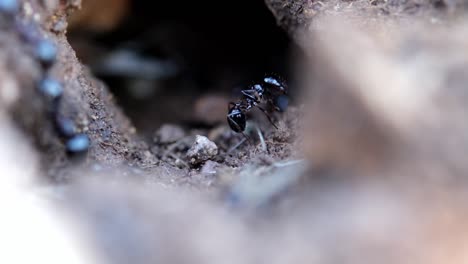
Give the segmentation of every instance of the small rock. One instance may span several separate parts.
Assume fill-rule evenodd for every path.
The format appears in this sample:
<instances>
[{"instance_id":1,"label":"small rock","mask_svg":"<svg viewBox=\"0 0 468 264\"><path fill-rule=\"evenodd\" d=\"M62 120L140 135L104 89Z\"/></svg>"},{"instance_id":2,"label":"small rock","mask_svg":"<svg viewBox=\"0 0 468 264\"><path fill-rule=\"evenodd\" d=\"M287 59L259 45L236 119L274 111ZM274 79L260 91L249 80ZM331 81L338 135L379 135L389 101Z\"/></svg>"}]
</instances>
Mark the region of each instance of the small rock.
<instances>
[{"instance_id":1,"label":"small rock","mask_svg":"<svg viewBox=\"0 0 468 264\"><path fill-rule=\"evenodd\" d=\"M175 142L181 139L185 136L185 132L184 131L181 127L174 125L168 124L166 124L160 127L160 128L155 134L153 138L154 142L166 144Z\"/></svg>"},{"instance_id":2,"label":"small rock","mask_svg":"<svg viewBox=\"0 0 468 264\"><path fill-rule=\"evenodd\" d=\"M50 97L52 99L56 99L62 96L63 90L62 84L58 81L52 78L48 77L42 80L41 80L38 87L41 93L43 93L46 97Z\"/></svg>"},{"instance_id":3,"label":"small rock","mask_svg":"<svg viewBox=\"0 0 468 264\"><path fill-rule=\"evenodd\" d=\"M218 153L218 148L214 142L210 141L207 137L199 135L197 135L195 141L190 149L188 150L187 155L192 165L196 165L202 163L215 157Z\"/></svg>"},{"instance_id":4,"label":"small rock","mask_svg":"<svg viewBox=\"0 0 468 264\"><path fill-rule=\"evenodd\" d=\"M51 29L53 32L58 34L61 33L66 33L67 27L68 27L68 23L65 16L63 16L54 21L53 25Z\"/></svg>"},{"instance_id":5,"label":"small rock","mask_svg":"<svg viewBox=\"0 0 468 264\"><path fill-rule=\"evenodd\" d=\"M68 118L59 115L55 117L54 121L54 125L56 130L62 138L71 138L75 135L76 131L76 127L74 121Z\"/></svg>"},{"instance_id":6,"label":"small rock","mask_svg":"<svg viewBox=\"0 0 468 264\"><path fill-rule=\"evenodd\" d=\"M219 165L217 162L212 161L208 160L203 166L200 171L202 175L210 176L215 174L216 176Z\"/></svg>"},{"instance_id":7,"label":"small rock","mask_svg":"<svg viewBox=\"0 0 468 264\"><path fill-rule=\"evenodd\" d=\"M89 137L85 134L79 134L69 139L66 143L66 148L67 152L69 155L78 156L78 155L87 153L88 150L90 145L90 141Z\"/></svg>"},{"instance_id":8,"label":"small rock","mask_svg":"<svg viewBox=\"0 0 468 264\"><path fill-rule=\"evenodd\" d=\"M55 61L57 56L57 48L55 44L48 40L43 39L39 41L36 45L35 52L36 57L37 57L45 69L49 68Z\"/></svg>"}]
</instances>

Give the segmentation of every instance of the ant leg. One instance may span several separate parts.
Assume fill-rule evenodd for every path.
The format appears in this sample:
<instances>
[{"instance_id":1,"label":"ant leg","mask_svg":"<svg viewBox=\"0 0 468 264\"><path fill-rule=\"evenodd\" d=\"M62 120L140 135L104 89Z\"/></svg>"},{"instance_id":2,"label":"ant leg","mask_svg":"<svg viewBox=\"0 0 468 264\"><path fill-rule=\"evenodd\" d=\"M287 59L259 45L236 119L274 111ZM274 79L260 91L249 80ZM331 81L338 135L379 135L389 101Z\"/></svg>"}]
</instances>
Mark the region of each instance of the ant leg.
<instances>
[{"instance_id":1,"label":"ant leg","mask_svg":"<svg viewBox=\"0 0 468 264\"><path fill-rule=\"evenodd\" d=\"M257 102L258 100L255 95L256 93L256 91L251 89L247 90L242 90L241 93L246 97L252 100Z\"/></svg>"},{"instance_id":2,"label":"ant leg","mask_svg":"<svg viewBox=\"0 0 468 264\"><path fill-rule=\"evenodd\" d=\"M231 153L233 151L243 144L243 143L247 141L248 144L251 145L252 145L252 144L249 139L249 137L242 132L243 136L245 137L237 143L237 144L230 148L227 152L227 154Z\"/></svg>"},{"instance_id":3,"label":"ant leg","mask_svg":"<svg viewBox=\"0 0 468 264\"><path fill-rule=\"evenodd\" d=\"M236 103L232 102L229 102L228 107L228 111L230 111L235 105L236 107Z\"/></svg>"},{"instance_id":4,"label":"ant leg","mask_svg":"<svg viewBox=\"0 0 468 264\"><path fill-rule=\"evenodd\" d=\"M250 145L252 145L252 142L249 136L248 136L243 132L241 132L242 134L249 144Z\"/></svg>"},{"instance_id":5,"label":"ant leg","mask_svg":"<svg viewBox=\"0 0 468 264\"><path fill-rule=\"evenodd\" d=\"M278 129L278 128L272 120L271 117L267 111L261 107L257 105L257 108L261 110L266 116L271 124L277 129Z\"/></svg>"}]
</instances>

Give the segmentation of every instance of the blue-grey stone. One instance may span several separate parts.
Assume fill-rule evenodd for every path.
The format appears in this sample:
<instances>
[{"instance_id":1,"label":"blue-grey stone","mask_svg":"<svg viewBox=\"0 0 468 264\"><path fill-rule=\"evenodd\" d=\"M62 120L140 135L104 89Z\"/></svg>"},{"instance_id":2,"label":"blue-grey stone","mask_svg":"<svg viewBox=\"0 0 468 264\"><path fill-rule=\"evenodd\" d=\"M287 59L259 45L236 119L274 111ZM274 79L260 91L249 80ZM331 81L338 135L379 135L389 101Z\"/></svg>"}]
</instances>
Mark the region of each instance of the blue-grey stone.
<instances>
[{"instance_id":1,"label":"blue-grey stone","mask_svg":"<svg viewBox=\"0 0 468 264\"><path fill-rule=\"evenodd\" d=\"M57 54L57 48L55 44L48 40L41 40L36 44L36 48L35 52L37 57L40 61L41 63L46 65L49 66L55 61Z\"/></svg>"},{"instance_id":2,"label":"blue-grey stone","mask_svg":"<svg viewBox=\"0 0 468 264\"><path fill-rule=\"evenodd\" d=\"M39 87L40 92L44 94L45 96L53 98L53 99L58 98L62 95L63 91L63 88L61 83L56 80L52 78L45 78L39 83Z\"/></svg>"},{"instance_id":3,"label":"blue-grey stone","mask_svg":"<svg viewBox=\"0 0 468 264\"><path fill-rule=\"evenodd\" d=\"M87 151L90 145L90 141L89 137L85 134L78 134L71 138L66 142L66 147L68 152L74 153L78 153Z\"/></svg>"},{"instance_id":4,"label":"blue-grey stone","mask_svg":"<svg viewBox=\"0 0 468 264\"><path fill-rule=\"evenodd\" d=\"M0 12L11 14L12 14L16 13L19 9L19 4L18 0L0 0Z\"/></svg>"}]
</instances>

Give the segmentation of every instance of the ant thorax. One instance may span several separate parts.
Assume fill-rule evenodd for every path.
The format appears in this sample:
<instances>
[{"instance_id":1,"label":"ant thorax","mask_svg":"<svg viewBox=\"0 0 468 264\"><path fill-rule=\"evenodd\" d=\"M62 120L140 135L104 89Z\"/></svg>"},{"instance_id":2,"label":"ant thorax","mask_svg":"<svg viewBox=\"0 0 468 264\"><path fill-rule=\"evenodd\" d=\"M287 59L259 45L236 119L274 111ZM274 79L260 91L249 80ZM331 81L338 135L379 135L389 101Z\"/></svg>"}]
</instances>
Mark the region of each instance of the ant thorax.
<instances>
[{"instance_id":1,"label":"ant thorax","mask_svg":"<svg viewBox=\"0 0 468 264\"><path fill-rule=\"evenodd\" d=\"M264 89L260 84L256 84L248 88L247 90L242 90L241 92L243 96L248 105L252 105L251 106L247 108L250 108L259 104L262 103L262 102L264 98L263 93L264 95Z\"/></svg>"}]
</instances>

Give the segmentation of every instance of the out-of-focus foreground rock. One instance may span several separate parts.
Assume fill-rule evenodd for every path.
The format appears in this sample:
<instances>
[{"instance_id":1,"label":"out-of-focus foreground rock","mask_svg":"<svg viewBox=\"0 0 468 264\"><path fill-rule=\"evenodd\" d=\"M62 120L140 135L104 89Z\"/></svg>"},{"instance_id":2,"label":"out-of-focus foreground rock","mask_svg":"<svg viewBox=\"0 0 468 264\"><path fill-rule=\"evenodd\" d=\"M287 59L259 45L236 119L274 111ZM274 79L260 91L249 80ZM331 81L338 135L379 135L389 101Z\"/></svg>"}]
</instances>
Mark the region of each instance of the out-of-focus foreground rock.
<instances>
[{"instance_id":1,"label":"out-of-focus foreground rock","mask_svg":"<svg viewBox=\"0 0 468 264\"><path fill-rule=\"evenodd\" d=\"M6 17L2 17L2 23L0 33L0 58L0 75L3 96L8 103L4 105L11 114L15 122L34 143L39 150L43 151L41 157L44 170L55 179L59 179L64 174L57 171L68 165L64 145L59 141L51 119L47 113L47 105L37 92L36 85L42 77L39 64L34 57L34 45L20 36L17 24L23 25L28 34L37 35L41 38L48 39L57 46L58 52L57 61L52 68L49 74L63 84L64 88L63 100L58 111L60 115L71 118L76 124L79 132L84 132L88 134L91 140L91 147L86 159L87 164L98 162L111 165L126 163L134 164L138 163L144 167L148 167L155 164L155 159L150 154L144 143L136 139L134 128L115 103L113 97L102 83L91 75L88 69L78 61L74 51L66 40L66 18L81 5L79 1L58 2L52 1L19 1L21 5L20 11L15 18L16 22Z\"/></svg>"}]
</instances>

